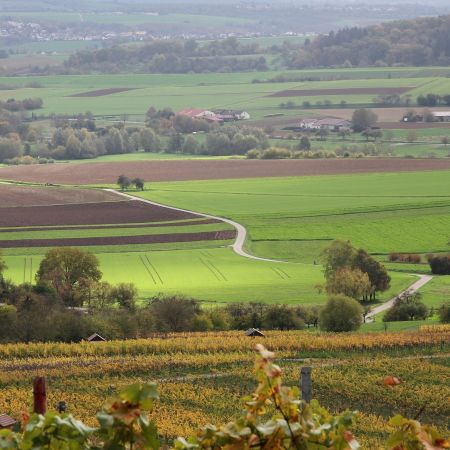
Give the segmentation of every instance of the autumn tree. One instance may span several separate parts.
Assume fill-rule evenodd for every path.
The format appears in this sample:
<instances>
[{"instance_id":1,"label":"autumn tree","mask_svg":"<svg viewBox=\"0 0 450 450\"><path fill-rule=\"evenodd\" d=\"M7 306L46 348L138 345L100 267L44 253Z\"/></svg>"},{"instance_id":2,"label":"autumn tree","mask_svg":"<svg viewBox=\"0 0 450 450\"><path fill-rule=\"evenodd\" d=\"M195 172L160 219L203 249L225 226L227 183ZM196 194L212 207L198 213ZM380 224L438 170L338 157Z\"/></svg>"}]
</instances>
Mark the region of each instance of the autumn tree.
<instances>
[{"instance_id":1,"label":"autumn tree","mask_svg":"<svg viewBox=\"0 0 450 450\"><path fill-rule=\"evenodd\" d=\"M102 273L99 268L99 260L94 254L79 249L67 247L68 248L55 248L48 251L40 264L36 277L37 282L47 284L53 287L62 301L68 306L82 306L84 301L83 288L88 282L97 282L102 278Z\"/></svg>"},{"instance_id":2,"label":"autumn tree","mask_svg":"<svg viewBox=\"0 0 450 450\"><path fill-rule=\"evenodd\" d=\"M325 278L328 279L333 276L336 271L346 267L350 267L355 254L355 250L349 241L335 240L326 248L324 250L321 255L322 262L324 269Z\"/></svg>"},{"instance_id":3,"label":"autumn tree","mask_svg":"<svg viewBox=\"0 0 450 450\"><path fill-rule=\"evenodd\" d=\"M389 289L391 279L385 267L378 261L370 255L364 249L359 249L353 257L352 266L354 269L358 269L367 274L372 288L368 297L364 296L363 300L376 300L376 292L383 292Z\"/></svg>"},{"instance_id":4,"label":"autumn tree","mask_svg":"<svg viewBox=\"0 0 450 450\"><path fill-rule=\"evenodd\" d=\"M326 289L328 294L341 294L354 299L359 300L370 294L372 287L367 273L363 272L359 269L355 269L344 267L345 268L338 269L327 281Z\"/></svg>"},{"instance_id":5,"label":"autumn tree","mask_svg":"<svg viewBox=\"0 0 450 450\"><path fill-rule=\"evenodd\" d=\"M321 257L324 268L324 272L327 283L333 278L333 286L338 286L340 282L335 274L342 269L358 270L367 275L371 285L371 289L362 294L362 300L376 300L376 292L383 292L389 289L391 279L385 267L363 249L356 250L349 241L336 240L322 252ZM352 277L347 276L347 284ZM349 275L345 271L344 275ZM357 276L352 279L356 280Z\"/></svg>"}]
</instances>

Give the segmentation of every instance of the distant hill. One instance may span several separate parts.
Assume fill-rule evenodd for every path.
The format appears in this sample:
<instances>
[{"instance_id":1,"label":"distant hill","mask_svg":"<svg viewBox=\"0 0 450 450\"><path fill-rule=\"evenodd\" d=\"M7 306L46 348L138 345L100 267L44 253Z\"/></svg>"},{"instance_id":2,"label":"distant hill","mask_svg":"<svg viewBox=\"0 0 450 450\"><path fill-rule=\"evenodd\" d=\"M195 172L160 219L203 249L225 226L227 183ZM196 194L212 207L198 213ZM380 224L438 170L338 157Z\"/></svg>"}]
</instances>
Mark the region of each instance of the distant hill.
<instances>
[{"instance_id":1,"label":"distant hill","mask_svg":"<svg viewBox=\"0 0 450 450\"><path fill-rule=\"evenodd\" d=\"M312 41L307 40L301 48L284 48L282 60L287 67L293 69L319 67L342 66L392 66L396 65L417 66L437 65L444 66L450 65L450 15L438 17L396 21L363 28L345 28L327 35L320 36Z\"/></svg>"}]
</instances>

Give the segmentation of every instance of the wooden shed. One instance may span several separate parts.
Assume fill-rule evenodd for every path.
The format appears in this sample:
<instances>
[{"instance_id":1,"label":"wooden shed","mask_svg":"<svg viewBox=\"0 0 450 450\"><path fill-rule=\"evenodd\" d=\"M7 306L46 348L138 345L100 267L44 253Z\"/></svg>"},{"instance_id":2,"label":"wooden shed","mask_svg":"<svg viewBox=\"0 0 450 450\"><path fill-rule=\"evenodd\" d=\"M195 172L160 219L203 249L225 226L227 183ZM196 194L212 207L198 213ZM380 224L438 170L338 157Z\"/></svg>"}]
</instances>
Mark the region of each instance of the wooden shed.
<instances>
[{"instance_id":1,"label":"wooden shed","mask_svg":"<svg viewBox=\"0 0 450 450\"><path fill-rule=\"evenodd\" d=\"M87 341L90 342L104 342L107 340L98 334L96 333L95 333L93 334L87 338Z\"/></svg>"},{"instance_id":2,"label":"wooden shed","mask_svg":"<svg viewBox=\"0 0 450 450\"><path fill-rule=\"evenodd\" d=\"M255 337L265 337L264 333L262 333L259 329L255 328L249 328L245 333L246 336Z\"/></svg>"},{"instance_id":3,"label":"wooden shed","mask_svg":"<svg viewBox=\"0 0 450 450\"><path fill-rule=\"evenodd\" d=\"M16 424L16 420L6 414L0 414L0 429L8 429L12 427Z\"/></svg>"}]
</instances>

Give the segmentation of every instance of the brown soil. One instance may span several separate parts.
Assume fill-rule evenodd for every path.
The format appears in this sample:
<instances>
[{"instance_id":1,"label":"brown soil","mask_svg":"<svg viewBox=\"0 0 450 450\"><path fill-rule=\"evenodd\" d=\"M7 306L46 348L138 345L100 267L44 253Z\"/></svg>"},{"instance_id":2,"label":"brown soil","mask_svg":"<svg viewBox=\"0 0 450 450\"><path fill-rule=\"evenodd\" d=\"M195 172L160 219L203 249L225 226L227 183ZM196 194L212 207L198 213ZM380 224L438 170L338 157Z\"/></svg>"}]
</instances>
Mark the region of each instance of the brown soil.
<instances>
[{"instance_id":1,"label":"brown soil","mask_svg":"<svg viewBox=\"0 0 450 450\"><path fill-rule=\"evenodd\" d=\"M71 97L94 97L105 96L118 93L124 92L135 89L136 88L107 88L105 89L101 89L92 91L88 91L75 94L68 96Z\"/></svg>"},{"instance_id":2,"label":"brown soil","mask_svg":"<svg viewBox=\"0 0 450 450\"><path fill-rule=\"evenodd\" d=\"M226 240L235 238L235 230L217 231L194 233L167 234L132 236L106 237L76 238L58 239L37 239L15 240L0 240L0 248L13 248L36 247L89 246L116 245L132 245L158 243L185 242L215 240Z\"/></svg>"},{"instance_id":3,"label":"brown soil","mask_svg":"<svg viewBox=\"0 0 450 450\"><path fill-rule=\"evenodd\" d=\"M37 206L61 204L92 203L119 201L123 201L123 198L113 193L100 190L53 187L40 187L0 184L0 208L6 207Z\"/></svg>"},{"instance_id":4,"label":"brown soil","mask_svg":"<svg viewBox=\"0 0 450 450\"><path fill-rule=\"evenodd\" d=\"M0 178L44 183L48 182L64 184L114 184L121 173L125 173L132 178L139 177L153 182L164 181L201 180L216 179L323 175L380 172L391 172L437 170L450 170L450 159L404 159L398 158L370 159L361 159L294 160L197 160L171 161L152 161L93 163L74 164L70 163L47 165L19 166L0 168ZM130 222L125 214L121 219L110 222L106 220L91 222L84 220L76 223L92 224L97 223L119 223ZM154 220L141 218L140 222ZM23 226L32 226L32 223L24 223ZM157 220L172 220L164 215L164 219ZM59 223L70 225L66 220ZM43 225L51 225L44 223L39 223Z\"/></svg>"},{"instance_id":5,"label":"brown soil","mask_svg":"<svg viewBox=\"0 0 450 450\"><path fill-rule=\"evenodd\" d=\"M85 226L49 227L25 227L18 229L11 230L10 228L6 228L0 229L0 233L5 232L29 232L38 231L79 230L90 230L95 229L97 230L110 229L142 228L163 227L191 226L194 225L203 225L207 224L222 223L218 220L214 219L195 220L170 223L159 223L139 224L119 225Z\"/></svg>"},{"instance_id":6,"label":"brown soil","mask_svg":"<svg viewBox=\"0 0 450 450\"><path fill-rule=\"evenodd\" d=\"M176 220L193 219L197 217L191 214L151 205L140 201L125 201L107 202L65 205L18 207L6 207L0 209L0 227L21 227L71 225L120 224L169 221Z\"/></svg>"},{"instance_id":7,"label":"brown soil","mask_svg":"<svg viewBox=\"0 0 450 450\"><path fill-rule=\"evenodd\" d=\"M329 108L325 109L307 109L299 110L299 114L303 117L305 116L318 115L330 117L336 117L344 119L351 120L355 108ZM409 108L403 107L394 107L392 108L374 108L370 109L378 116L378 122L390 122L400 124L403 117ZM433 108L433 111L448 111L449 108L442 107ZM423 110L419 108L413 108L420 112ZM298 119L297 122L301 120L302 119Z\"/></svg>"},{"instance_id":8,"label":"brown soil","mask_svg":"<svg viewBox=\"0 0 450 450\"><path fill-rule=\"evenodd\" d=\"M402 94L414 88L415 87L387 87L385 88L347 88L341 89L337 88L331 89L306 89L298 90L294 89L281 91L270 94L269 97L297 97L336 95L375 95Z\"/></svg>"},{"instance_id":9,"label":"brown soil","mask_svg":"<svg viewBox=\"0 0 450 450\"><path fill-rule=\"evenodd\" d=\"M431 123L419 122L380 122L376 125L383 129L416 129L437 128L448 129L448 132L450 132L450 122L445 123L441 122L435 122Z\"/></svg>"}]
</instances>

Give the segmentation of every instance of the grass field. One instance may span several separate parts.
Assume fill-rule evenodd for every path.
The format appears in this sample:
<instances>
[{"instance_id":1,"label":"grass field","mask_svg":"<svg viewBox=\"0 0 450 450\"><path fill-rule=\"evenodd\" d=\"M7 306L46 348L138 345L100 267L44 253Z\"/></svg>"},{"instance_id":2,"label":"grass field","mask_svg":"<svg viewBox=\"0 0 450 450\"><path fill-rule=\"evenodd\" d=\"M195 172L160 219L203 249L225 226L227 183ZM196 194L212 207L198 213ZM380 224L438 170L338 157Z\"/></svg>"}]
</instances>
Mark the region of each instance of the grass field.
<instances>
[{"instance_id":1,"label":"grass field","mask_svg":"<svg viewBox=\"0 0 450 450\"><path fill-rule=\"evenodd\" d=\"M364 69L316 71L291 71L286 74L293 78L317 77L323 81L312 81L277 83L251 83L255 79L272 79L280 72L210 74L192 74L170 75L145 74L89 75L23 77L1 77L0 83L22 85L32 81L37 81L44 87L31 89L20 89L0 93L0 99L4 100L12 96L19 99L29 96L43 97L44 105L43 113L64 113L71 114L89 110L96 115L115 116L127 113L131 120L142 120L147 109L152 105L158 108L170 106L175 110L187 107L213 108L219 107L242 108L248 110L254 119L262 119L265 115L277 113L302 115L299 111L284 110L279 107L280 102L292 100L300 105L305 100L313 102L329 100L336 104L343 100L350 104L364 104L373 102L373 95L353 95L331 96L323 94L312 97L269 97L273 93L291 89L318 89L374 88L411 87L409 93L413 99L422 92L444 94L450 91L450 79L440 75L444 69L436 69L437 73L433 74L433 68L422 70L406 68L392 68L388 69ZM71 95L87 91L108 88L135 88L135 90L105 96L100 99L93 97L71 97ZM302 114L311 114L310 110Z\"/></svg>"},{"instance_id":2,"label":"grass field","mask_svg":"<svg viewBox=\"0 0 450 450\"><path fill-rule=\"evenodd\" d=\"M317 257L326 242L337 238L347 239L373 253L380 254L392 252L428 252L449 250L450 210L450 175L448 171L437 172L376 174L293 178L230 180L165 183L153 183L151 189L139 195L163 203L232 218L248 227L251 242L250 247L255 243L264 256L268 256L312 263ZM306 261L302 251L305 247ZM278 241L289 241L289 245Z\"/></svg>"},{"instance_id":3,"label":"grass field","mask_svg":"<svg viewBox=\"0 0 450 450\"><path fill-rule=\"evenodd\" d=\"M294 304L317 304L326 302L326 296L317 292L314 286L324 281L321 266L311 264L275 263L252 260L238 256L230 248L211 248L184 250L159 251L151 250L144 252L128 248L128 251L116 252L111 248L109 252L97 253L105 280L112 283L131 282L136 284L141 298L149 297L160 292L169 293L180 293L192 296L209 304L245 301L259 301L267 303ZM31 281L43 255L36 249L34 254L17 254L4 257L8 267L5 276L16 282ZM387 300L413 282L413 278L407 274L393 274L392 288L380 296L380 300Z\"/></svg>"},{"instance_id":4,"label":"grass field","mask_svg":"<svg viewBox=\"0 0 450 450\"><path fill-rule=\"evenodd\" d=\"M439 307L442 303L446 302L450 302L450 276L435 276L431 281L422 288L420 290L423 296L422 301L430 307L434 308Z\"/></svg>"}]
</instances>

